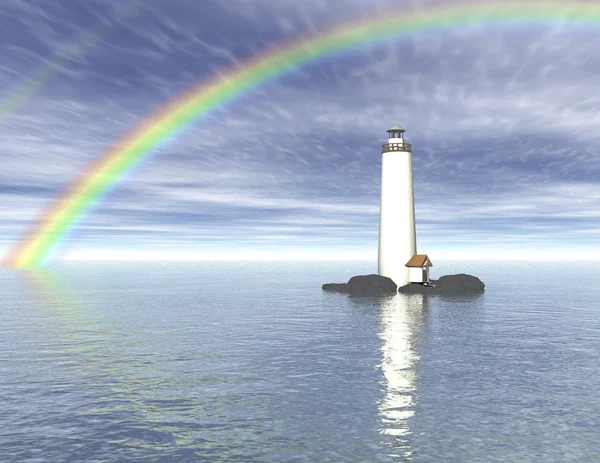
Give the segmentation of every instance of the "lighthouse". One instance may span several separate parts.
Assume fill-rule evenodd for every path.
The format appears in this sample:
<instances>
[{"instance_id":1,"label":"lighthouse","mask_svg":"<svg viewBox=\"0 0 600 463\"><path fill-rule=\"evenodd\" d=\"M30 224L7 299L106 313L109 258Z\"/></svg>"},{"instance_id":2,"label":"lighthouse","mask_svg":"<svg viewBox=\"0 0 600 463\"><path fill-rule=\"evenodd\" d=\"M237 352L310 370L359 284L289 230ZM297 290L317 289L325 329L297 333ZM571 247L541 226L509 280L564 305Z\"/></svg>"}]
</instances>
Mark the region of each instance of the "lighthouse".
<instances>
[{"instance_id":1,"label":"lighthouse","mask_svg":"<svg viewBox=\"0 0 600 463\"><path fill-rule=\"evenodd\" d=\"M378 275L389 277L400 287L409 283L409 270L406 266L407 262L416 254L416 236L412 171L411 145L405 142L404 137L405 130L396 123L387 131L388 137L387 143L382 145L382 160L381 183L379 237L378 250Z\"/></svg>"}]
</instances>

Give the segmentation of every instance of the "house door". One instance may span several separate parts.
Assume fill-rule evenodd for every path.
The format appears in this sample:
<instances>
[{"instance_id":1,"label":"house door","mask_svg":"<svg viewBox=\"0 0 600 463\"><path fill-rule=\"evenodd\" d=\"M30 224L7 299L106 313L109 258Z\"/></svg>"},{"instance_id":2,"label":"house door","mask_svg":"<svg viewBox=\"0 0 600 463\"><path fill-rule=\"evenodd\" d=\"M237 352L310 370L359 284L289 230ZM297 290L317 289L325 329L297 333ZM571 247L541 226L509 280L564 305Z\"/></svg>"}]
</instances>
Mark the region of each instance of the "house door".
<instances>
[{"instance_id":1,"label":"house door","mask_svg":"<svg viewBox=\"0 0 600 463\"><path fill-rule=\"evenodd\" d=\"M428 277L428 268L426 267L425 266L422 270L422 281L425 282L423 283L428 282L429 278Z\"/></svg>"}]
</instances>

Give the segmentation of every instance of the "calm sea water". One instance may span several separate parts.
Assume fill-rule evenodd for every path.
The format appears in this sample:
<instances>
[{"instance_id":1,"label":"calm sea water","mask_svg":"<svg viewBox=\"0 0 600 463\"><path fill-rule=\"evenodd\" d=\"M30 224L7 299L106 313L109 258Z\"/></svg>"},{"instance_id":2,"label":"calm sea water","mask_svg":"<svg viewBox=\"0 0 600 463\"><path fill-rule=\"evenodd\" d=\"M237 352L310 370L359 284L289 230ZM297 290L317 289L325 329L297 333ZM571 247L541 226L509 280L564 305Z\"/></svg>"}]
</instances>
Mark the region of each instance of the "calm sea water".
<instances>
[{"instance_id":1,"label":"calm sea water","mask_svg":"<svg viewBox=\"0 0 600 463\"><path fill-rule=\"evenodd\" d=\"M402 462L600 462L600 263L559 263L435 262L431 277L460 272L478 275L486 284L486 293L478 298L449 299L436 296L404 295L376 298L358 298L321 292L323 282L345 282L350 276L376 272L375 262L303 263L233 263L71 264L40 272L0 272L0 462Z\"/></svg>"}]
</instances>

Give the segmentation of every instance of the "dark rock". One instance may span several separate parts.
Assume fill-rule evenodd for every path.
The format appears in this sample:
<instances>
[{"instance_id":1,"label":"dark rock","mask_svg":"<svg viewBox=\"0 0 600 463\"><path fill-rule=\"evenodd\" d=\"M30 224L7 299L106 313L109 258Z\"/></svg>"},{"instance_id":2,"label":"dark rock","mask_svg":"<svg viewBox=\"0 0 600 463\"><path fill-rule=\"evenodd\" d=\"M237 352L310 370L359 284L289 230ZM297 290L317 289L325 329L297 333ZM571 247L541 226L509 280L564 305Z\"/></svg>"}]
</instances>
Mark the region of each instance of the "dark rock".
<instances>
[{"instance_id":1,"label":"dark rock","mask_svg":"<svg viewBox=\"0 0 600 463\"><path fill-rule=\"evenodd\" d=\"M357 276L351 278L346 284L323 284L322 289L326 291L334 292L349 293L355 295L375 295L395 293L396 291L406 294L435 294L444 296L465 295L479 294L484 292L485 285L480 279L472 275L464 274L445 275L436 280L431 280L429 285L416 284L412 283L406 285L399 288L396 285L390 278L374 274L369 275Z\"/></svg>"},{"instance_id":2,"label":"dark rock","mask_svg":"<svg viewBox=\"0 0 600 463\"><path fill-rule=\"evenodd\" d=\"M347 284L341 283L343 284L332 283L328 284L323 284L322 289L326 291L337 292L343 292L345 293L349 292L349 288Z\"/></svg>"},{"instance_id":3,"label":"dark rock","mask_svg":"<svg viewBox=\"0 0 600 463\"><path fill-rule=\"evenodd\" d=\"M437 285L439 289L440 293L449 294L454 294L463 293L466 289L464 285L457 279L451 278L443 280L440 284L439 280Z\"/></svg>"},{"instance_id":4,"label":"dark rock","mask_svg":"<svg viewBox=\"0 0 600 463\"><path fill-rule=\"evenodd\" d=\"M453 275L447 275L440 277L436 284L442 294L456 294L477 293L484 292L485 285L480 279L474 276L466 274L457 274Z\"/></svg>"},{"instance_id":5,"label":"dark rock","mask_svg":"<svg viewBox=\"0 0 600 463\"><path fill-rule=\"evenodd\" d=\"M439 290L432 286L426 286L421 284L417 284L411 283L399 288L398 287L398 291L405 294L438 294Z\"/></svg>"},{"instance_id":6,"label":"dark rock","mask_svg":"<svg viewBox=\"0 0 600 463\"><path fill-rule=\"evenodd\" d=\"M380 294L389 293L393 293L397 291L397 286L391 278L373 274L369 275L355 276L350 279L347 284L351 293L376 293Z\"/></svg>"},{"instance_id":7,"label":"dark rock","mask_svg":"<svg viewBox=\"0 0 600 463\"><path fill-rule=\"evenodd\" d=\"M324 284L322 287L323 290L335 292L344 292L354 294L376 295L394 293L397 291L397 285L390 278L374 274L369 275L354 276L345 284Z\"/></svg>"},{"instance_id":8,"label":"dark rock","mask_svg":"<svg viewBox=\"0 0 600 463\"><path fill-rule=\"evenodd\" d=\"M437 280L430 280L431 287L419 284L410 284L400 287L397 291L407 294L428 294L451 295L463 295L478 294L484 292L485 285L480 279L474 276L466 274L457 274L453 275L446 275L441 277Z\"/></svg>"}]
</instances>

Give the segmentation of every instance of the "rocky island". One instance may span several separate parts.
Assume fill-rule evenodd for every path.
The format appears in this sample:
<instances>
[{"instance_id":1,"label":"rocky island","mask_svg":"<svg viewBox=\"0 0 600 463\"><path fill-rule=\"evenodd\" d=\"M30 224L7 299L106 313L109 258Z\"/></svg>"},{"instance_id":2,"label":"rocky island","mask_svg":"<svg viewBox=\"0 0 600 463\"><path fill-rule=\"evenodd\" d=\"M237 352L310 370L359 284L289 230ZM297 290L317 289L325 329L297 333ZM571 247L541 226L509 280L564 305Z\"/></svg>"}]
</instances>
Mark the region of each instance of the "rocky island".
<instances>
[{"instance_id":1,"label":"rocky island","mask_svg":"<svg viewBox=\"0 0 600 463\"><path fill-rule=\"evenodd\" d=\"M472 275L464 274L445 275L436 280L431 280L429 284L422 284L410 283L399 288L390 278L374 274L351 277L347 283L335 283L325 284L321 287L324 291L346 293L357 295L377 295L392 294L396 292L407 294L457 295L469 295L480 294L484 292L485 285L480 279Z\"/></svg>"}]
</instances>

